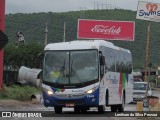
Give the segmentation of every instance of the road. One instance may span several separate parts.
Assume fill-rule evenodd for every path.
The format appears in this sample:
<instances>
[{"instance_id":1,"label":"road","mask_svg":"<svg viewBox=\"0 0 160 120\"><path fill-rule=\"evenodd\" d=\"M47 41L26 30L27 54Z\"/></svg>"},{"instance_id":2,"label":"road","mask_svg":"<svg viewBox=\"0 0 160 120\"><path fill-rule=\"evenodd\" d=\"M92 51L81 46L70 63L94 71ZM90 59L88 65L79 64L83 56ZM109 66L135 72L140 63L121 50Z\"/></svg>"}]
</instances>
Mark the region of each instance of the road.
<instances>
[{"instance_id":1,"label":"road","mask_svg":"<svg viewBox=\"0 0 160 120\"><path fill-rule=\"evenodd\" d=\"M56 114L54 113L54 109L51 107L46 108L42 105L44 104L34 104L30 103L24 104L21 103L20 105L0 105L0 111L14 111L22 114L22 110L24 114L26 112L24 111L37 112L42 111L42 113L47 110L47 113L45 112L45 116L49 116L46 118L45 118L47 120L51 120L49 119L56 120L98 120L96 119L101 120L115 120L118 118L113 116L115 116L115 113L110 112L110 107L106 108L106 110L104 114L98 114L97 109L95 108L93 108L85 113L75 114L72 108L64 108L62 114ZM125 108L125 111L135 111L136 109L136 104L127 104ZM2 118L5 120L28 120L28 118L13 117L11 118ZM133 120L137 118L130 118L126 117L124 118L122 117L118 117L119 120ZM37 118L29 118L29 120L44 120L45 119L39 117Z\"/></svg>"},{"instance_id":2,"label":"road","mask_svg":"<svg viewBox=\"0 0 160 120\"><path fill-rule=\"evenodd\" d=\"M38 104L34 104L30 101L26 102L21 102L14 100L5 100L5 102L7 101L11 103L5 104L4 103L1 99L0 102L1 103L3 104L0 104L0 111L53 111L54 113L54 109L53 107L49 107L47 108L43 106L44 105L40 103ZM136 111L136 104L126 104L125 109L125 111ZM70 112L74 112L73 108L63 108L63 113ZM92 108L87 112L92 112L96 111L97 113L97 108ZM110 107L106 107L106 112L109 112L110 111Z\"/></svg>"},{"instance_id":3,"label":"road","mask_svg":"<svg viewBox=\"0 0 160 120\"><path fill-rule=\"evenodd\" d=\"M138 118L139 117L117 117L115 114L115 113L110 112L110 108L108 107L106 107L106 110L104 114L98 114L96 108L92 108L91 110L84 114L83 113L77 114L74 113L73 108L64 108L62 114L55 114L54 111L53 107L51 107L45 108L42 103L34 104L30 101L20 102L21 101L11 100L0 100L0 111L12 111L23 112L27 111L31 112L31 113L35 111L35 112L39 112L41 111L42 113L45 112L45 116L49 116L45 118L47 120L51 120L49 119L56 120L98 120L96 119L101 120L117 120L115 119L122 120L127 120L142 119L142 117ZM125 109L125 111L136 111L136 104L126 104ZM28 120L28 118L13 117L11 118L7 117L9 118L3 118L3 120ZM43 118L37 117L39 118L29 118L29 120L43 120L45 119ZM160 96L158 91L157 90L155 93L154 91L154 95L157 95L159 98ZM53 117L50 117L51 116ZM1 117L0 119L1 120Z\"/></svg>"}]
</instances>

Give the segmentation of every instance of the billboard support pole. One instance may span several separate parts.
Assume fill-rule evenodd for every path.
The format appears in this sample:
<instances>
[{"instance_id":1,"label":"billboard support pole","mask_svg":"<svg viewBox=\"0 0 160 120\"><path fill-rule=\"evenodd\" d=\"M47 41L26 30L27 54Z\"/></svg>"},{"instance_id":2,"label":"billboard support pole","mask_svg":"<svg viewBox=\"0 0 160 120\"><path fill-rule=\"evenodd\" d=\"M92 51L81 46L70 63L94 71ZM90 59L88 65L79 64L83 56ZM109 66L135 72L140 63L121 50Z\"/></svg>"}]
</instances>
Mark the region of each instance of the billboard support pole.
<instances>
[{"instance_id":1,"label":"billboard support pole","mask_svg":"<svg viewBox=\"0 0 160 120\"><path fill-rule=\"evenodd\" d=\"M147 76L148 66L148 62L149 56L148 58L149 54L148 56L149 52L149 47L150 33L150 21L148 24L147 36L146 45L146 54L145 67L145 79L146 83L148 79ZM148 72L148 74L149 74L149 73Z\"/></svg>"}]
</instances>

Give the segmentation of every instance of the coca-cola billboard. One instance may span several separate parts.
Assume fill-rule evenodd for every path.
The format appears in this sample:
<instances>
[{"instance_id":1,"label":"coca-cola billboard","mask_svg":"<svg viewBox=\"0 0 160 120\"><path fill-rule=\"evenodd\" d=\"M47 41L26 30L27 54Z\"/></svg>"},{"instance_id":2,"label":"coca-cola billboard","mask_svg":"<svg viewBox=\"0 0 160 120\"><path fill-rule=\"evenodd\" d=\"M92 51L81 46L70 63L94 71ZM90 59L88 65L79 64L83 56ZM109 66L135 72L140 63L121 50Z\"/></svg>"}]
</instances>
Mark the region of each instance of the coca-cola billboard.
<instances>
[{"instance_id":1,"label":"coca-cola billboard","mask_svg":"<svg viewBox=\"0 0 160 120\"><path fill-rule=\"evenodd\" d=\"M130 41L134 41L134 35L135 23L130 21L117 21L99 20L92 20L80 19L78 20L78 24L77 37L80 39L97 39L114 40L119 40Z\"/></svg>"}]
</instances>

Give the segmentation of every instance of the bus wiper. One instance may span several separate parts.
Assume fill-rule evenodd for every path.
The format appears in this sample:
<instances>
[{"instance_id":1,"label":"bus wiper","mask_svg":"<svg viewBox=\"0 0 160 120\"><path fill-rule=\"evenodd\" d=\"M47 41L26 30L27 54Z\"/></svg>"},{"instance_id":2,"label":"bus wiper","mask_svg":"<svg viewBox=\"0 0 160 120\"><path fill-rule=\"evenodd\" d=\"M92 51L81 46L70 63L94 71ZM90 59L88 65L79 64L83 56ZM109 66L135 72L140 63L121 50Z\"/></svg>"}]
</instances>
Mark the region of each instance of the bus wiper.
<instances>
[{"instance_id":1,"label":"bus wiper","mask_svg":"<svg viewBox=\"0 0 160 120\"><path fill-rule=\"evenodd\" d=\"M71 73L70 75L71 77L74 73L74 76L76 76L80 82L81 83L82 82L80 78L77 74L75 70L72 68L73 61L72 59L71 66Z\"/></svg>"},{"instance_id":2,"label":"bus wiper","mask_svg":"<svg viewBox=\"0 0 160 120\"><path fill-rule=\"evenodd\" d=\"M73 61L72 59L71 65L70 76L71 77L73 73L71 72L73 72L72 63L73 65Z\"/></svg>"}]
</instances>

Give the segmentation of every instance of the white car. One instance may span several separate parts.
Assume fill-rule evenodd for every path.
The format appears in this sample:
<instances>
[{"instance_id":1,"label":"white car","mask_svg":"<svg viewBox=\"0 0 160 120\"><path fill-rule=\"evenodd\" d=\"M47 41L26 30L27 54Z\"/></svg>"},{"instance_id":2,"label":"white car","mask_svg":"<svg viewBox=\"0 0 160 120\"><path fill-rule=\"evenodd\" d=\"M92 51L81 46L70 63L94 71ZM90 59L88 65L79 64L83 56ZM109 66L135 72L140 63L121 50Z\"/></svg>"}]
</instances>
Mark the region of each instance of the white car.
<instances>
[{"instance_id":1,"label":"white car","mask_svg":"<svg viewBox=\"0 0 160 120\"><path fill-rule=\"evenodd\" d=\"M146 98L146 96L147 82L134 82L133 95L133 102L140 101L142 101L145 96ZM151 96L152 94L151 88L149 83L148 87L148 91L147 96Z\"/></svg>"}]
</instances>

